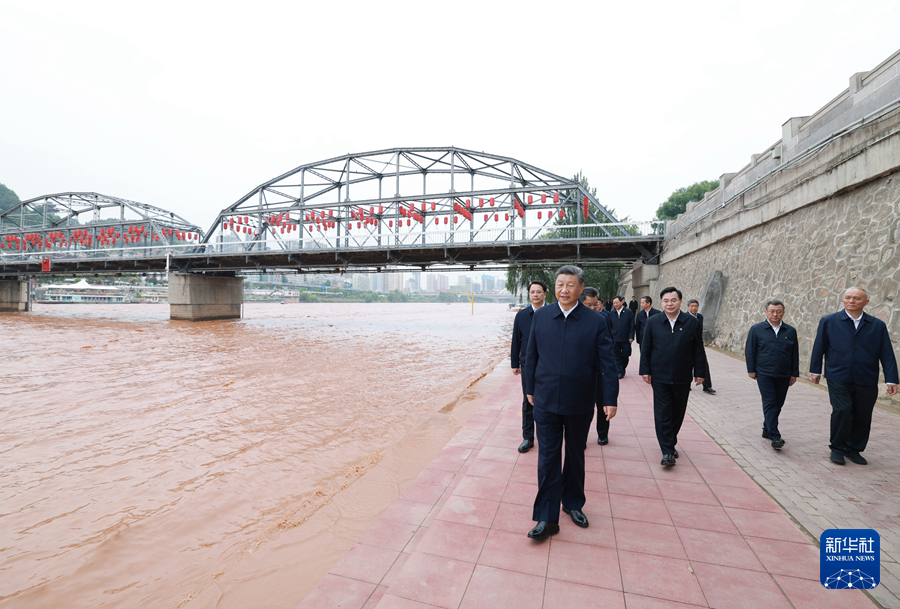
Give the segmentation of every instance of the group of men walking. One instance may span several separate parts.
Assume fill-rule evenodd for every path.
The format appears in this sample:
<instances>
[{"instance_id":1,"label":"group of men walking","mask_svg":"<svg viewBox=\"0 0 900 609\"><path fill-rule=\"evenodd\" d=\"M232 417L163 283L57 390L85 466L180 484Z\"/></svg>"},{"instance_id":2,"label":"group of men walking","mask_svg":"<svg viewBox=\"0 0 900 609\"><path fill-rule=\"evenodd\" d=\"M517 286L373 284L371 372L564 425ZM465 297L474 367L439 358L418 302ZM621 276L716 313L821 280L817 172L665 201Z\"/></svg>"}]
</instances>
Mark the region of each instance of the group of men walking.
<instances>
[{"instance_id":1,"label":"group of men walking","mask_svg":"<svg viewBox=\"0 0 900 609\"><path fill-rule=\"evenodd\" d=\"M678 458L677 435L682 425L692 383L713 394L703 342L703 322L697 301L689 301L687 312L681 310L682 292L671 286L660 291L660 310L653 309L651 297L642 297L637 313L620 297L613 298L611 310L606 310L595 288L585 287L582 269L567 265L557 270L553 284L557 302L545 307L548 285L536 280L529 287L530 306L517 313L513 332L511 362L515 374L521 374L523 390L523 441L518 450L525 453L538 443L538 490L532 515L537 524L527 535L540 540L558 532L560 507L579 528L589 524L584 512L584 453L596 405L598 444L608 444L610 421L617 415L619 380L624 377L635 338L640 346L640 376L653 390L655 428L664 466L674 466ZM864 290L853 287L844 293L844 311L821 318L813 349L809 376L815 384L821 380L823 357L831 405L831 461L844 465L844 457L862 465L877 393L880 363L891 395L896 394L899 374L885 323L863 312L868 299ZM796 330L782 321L785 309L783 302L773 299L765 304L766 320L750 327L745 350L748 375L757 382L763 405L763 434L778 451L785 445L777 424L788 390L799 376L799 342Z\"/></svg>"}]
</instances>

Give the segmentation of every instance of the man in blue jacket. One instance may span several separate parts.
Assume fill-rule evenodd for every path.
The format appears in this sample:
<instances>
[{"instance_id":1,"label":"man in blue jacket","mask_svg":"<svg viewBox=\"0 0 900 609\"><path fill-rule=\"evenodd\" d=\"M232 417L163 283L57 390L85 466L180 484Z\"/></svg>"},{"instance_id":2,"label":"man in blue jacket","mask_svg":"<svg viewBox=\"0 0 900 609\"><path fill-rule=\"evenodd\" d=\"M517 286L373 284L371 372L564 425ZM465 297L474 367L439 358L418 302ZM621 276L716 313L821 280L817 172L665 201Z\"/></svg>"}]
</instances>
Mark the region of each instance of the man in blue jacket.
<instances>
[{"instance_id":1,"label":"man in blue jacket","mask_svg":"<svg viewBox=\"0 0 900 609\"><path fill-rule=\"evenodd\" d=\"M606 320L599 314L578 302L584 286L584 273L579 267L567 265L557 270L554 283L557 304L543 307L534 313L524 367L527 397L533 403L539 452L538 469L538 492L534 501L533 518L538 523L527 535L534 539L543 539L558 532L560 505L576 525L583 528L588 526L588 521L582 510L585 503L584 487L585 469L584 453L594 410L595 386L599 375L603 384L604 410L609 420L615 416L618 393L618 384L611 338ZM565 439L565 462L561 461Z\"/></svg>"},{"instance_id":2,"label":"man in blue jacket","mask_svg":"<svg viewBox=\"0 0 900 609\"><path fill-rule=\"evenodd\" d=\"M765 312L767 320L750 327L745 348L745 356L748 376L757 381L762 400L764 419L762 437L770 440L773 448L780 450L785 444L778 428L779 416L787 395L788 388L794 384L799 376L799 343L796 330L791 326L783 322L784 304L778 300L772 300L766 303Z\"/></svg>"},{"instance_id":3,"label":"man in blue jacket","mask_svg":"<svg viewBox=\"0 0 900 609\"><path fill-rule=\"evenodd\" d=\"M652 298L649 296L643 296L640 300L640 304L641 310L635 314L635 339L639 346L641 345L646 321L651 317L660 313L660 311L652 307Z\"/></svg>"},{"instance_id":4,"label":"man in blue jacket","mask_svg":"<svg viewBox=\"0 0 900 609\"><path fill-rule=\"evenodd\" d=\"M521 375L521 364L524 360L526 353L531 324L534 313L544 305L548 286L542 281L534 280L529 285L529 295L530 305L520 310L515 316L511 348L511 365L514 375ZM534 445L534 427L533 408L526 396L524 375L521 376L523 393L522 414L522 421L523 441L518 448L518 452L523 453L528 452Z\"/></svg>"},{"instance_id":5,"label":"man in blue jacket","mask_svg":"<svg viewBox=\"0 0 900 609\"><path fill-rule=\"evenodd\" d=\"M618 295L613 298L613 308L609 313L612 326L614 346L619 379L623 378L632 352L631 345L634 339L635 331L634 314L625 304L624 297Z\"/></svg>"},{"instance_id":6,"label":"man in blue jacket","mask_svg":"<svg viewBox=\"0 0 900 609\"><path fill-rule=\"evenodd\" d=\"M829 398L832 406L830 444L832 462L844 466L846 457L858 464L867 464L862 454L868 442L874 406L878 396L879 362L883 371L889 396L897 394L898 371L892 345L884 322L865 313L863 309L869 301L866 291L855 287L846 290L843 296L844 310L824 317L820 320L812 352L810 367L811 380L818 385L822 376L822 358L826 359L824 375L828 381Z\"/></svg>"}]
</instances>

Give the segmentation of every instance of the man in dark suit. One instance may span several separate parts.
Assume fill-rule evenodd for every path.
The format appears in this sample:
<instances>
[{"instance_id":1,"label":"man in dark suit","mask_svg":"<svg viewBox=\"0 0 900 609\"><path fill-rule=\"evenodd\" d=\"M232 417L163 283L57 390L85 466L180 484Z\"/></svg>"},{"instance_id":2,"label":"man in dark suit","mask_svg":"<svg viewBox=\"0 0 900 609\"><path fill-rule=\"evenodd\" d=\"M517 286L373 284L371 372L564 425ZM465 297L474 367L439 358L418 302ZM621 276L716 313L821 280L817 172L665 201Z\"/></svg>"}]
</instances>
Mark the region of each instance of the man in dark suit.
<instances>
[{"instance_id":1,"label":"man in dark suit","mask_svg":"<svg viewBox=\"0 0 900 609\"><path fill-rule=\"evenodd\" d=\"M607 298L604 305L604 309L608 312L612 311L613 305L611 298Z\"/></svg>"},{"instance_id":2,"label":"man in dark suit","mask_svg":"<svg viewBox=\"0 0 900 609\"><path fill-rule=\"evenodd\" d=\"M511 365L514 375L520 375L522 362L524 362L532 320L534 313L544 305L548 287L544 282L536 280L531 282L528 289L530 305L520 310L516 315L514 322L511 350ZM521 453L528 452L534 445L534 427L533 408L526 396L524 375L521 375L523 395L522 412L522 421L523 441L517 450Z\"/></svg>"},{"instance_id":3,"label":"man in dark suit","mask_svg":"<svg viewBox=\"0 0 900 609\"><path fill-rule=\"evenodd\" d=\"M745 348L745 356L748 376L757 381L762 400L764 419L762 437L770 440L773 448L780 450L785 443L778 428L779 416L787 395L788 388L794 384L799 376L799 343L796 329L782 321L784 313L784 304L778 300L772 300L766 303L765 312L767 320L750 327Z\"/></svg>"},{"instance_id":4,"label":"man in dark suit","mask_svg":"<svg viewBox=\"0 0 900 609\"><path fill-rule=\"evenodd\" d=\"M638 304L634 296L632 296L628 306L629 310L631 310L633 314L636 314L638 310Z\"/></svg>"},{"instance_id":5,"label":"man in dark suit","mask_svg":"<svg viewBox=\"0 0 900 609\"><path fill-rule=\"evenodd\" d=\"M584 452L594 410L595 386L599 375L603 384L604 409L609 419L615 416L618 393L618 382L615 376L614 356L607 323L600 314L582 305L578 299L584 287L583 271L578 267L566 265L557 270L554 285L558 304L541 308L534 314L524 368L527 396L533 405L539 451L538 470L539 489L534 502L533 519L538 523L527 535L534 539L543 539L558 532L560 504L576 525L583 528L588 526L588 521L582 510L585 502L584 487ZM565 440L565 463L561 461Z\"/></svg>"},{"instance_id":6,"label":"man in dark suit","mask_svg":"<svg viewBox=\"0 0 900 609\"><path fill-rule=\"evenodd\" d=\"M624 297L618 295L613 298L613 310L609 312L613 330L613 340L615 344L616 360L618 368L618 378L620 379L624 377L632 350L631 345L635 335L634 316L631 310L625 307Z\"/></svg>"},{"instance_id":7,"label":"man in dark suit","mask_svg":"<svg viewBox=\"0 0 900 609\"><path fill-rule=\"evenodd\" d=\"M648 296L642 296L640 303L641 310L635 316L635 336L637 344L640 346L642 342L645 325L647 320L651 317L660 313L660 311L652 307L652 298Z\"/></svg>"},{"instance_id":8,"label":"man in dark suit","mask_svg":"<svg viewBox=\"0 0 900 609\"><path fill-rule=\"evenodd\" d=\"M700 321L701 329L701 334L702 336L703 324L703 315L699 311L699 302L694 299L688 300L688 312ZM709 368L707 359L706 374L703 383L703 391L713 395L717 392L712 388ZM705 348L704 350L704 358L705 356Z\"/></svg>"},{"instance_id":9,"label":"man in dark suit","mask_svg":"<svg viewBox=\"0 0 900 609\"><path fill-rule=\"evenodd\" d=\"M846 290L843 296L844 310L824 317L820 320L812 352L810 366L811 380L818 385L822 376L822 361L824 356L829 396L832 407L830 445L832 463L845 465L845 456L855 463L864 465L868 462L860 453L865 450L869 436L874 406L878 396L879 361L885 377L888 395L896 395L899 381L896 360L885 323L879 319L865 313L863 309L869 301L866 291L854 287Z\"/></svg>"},{"instance_id":10,"label":"man in dark suit","mask_svg":"<svg viewBox=\"0 0 900 609\"><path fill-rule=\"evenodd\" d=\"M693 376L696 385L701 385L705 374L706 360L703 349L702 332L700 322L692 316L680 310L683 294L673 286L661 290L660 297L664 314L652 317L647 321L641 349L640 372L644 381L652 385L654 397L654 414L657 438L663 454L662 465L667 466L675 465L677 436L684 419Z\"/></svg>"},{"instance_id":11,"label":"man in dark suit","mask_svg":"<svg viewBox=\"0 0 900 609\"><path fill-rule=\"evenodd\" d=\"M604 410L603 387L602 378L598 377L597 380L595 396L595 405L597 409L596 428L599 445L606 445L610 442L608 438L610 423L610 418ZM585 287L580 297L581 302L587 307L601 314L607 322L610 335L612 332L611 323L609 317L609 313L605 311L599 298L599 291L592 287Z\"/></svg>"}]
</instances>

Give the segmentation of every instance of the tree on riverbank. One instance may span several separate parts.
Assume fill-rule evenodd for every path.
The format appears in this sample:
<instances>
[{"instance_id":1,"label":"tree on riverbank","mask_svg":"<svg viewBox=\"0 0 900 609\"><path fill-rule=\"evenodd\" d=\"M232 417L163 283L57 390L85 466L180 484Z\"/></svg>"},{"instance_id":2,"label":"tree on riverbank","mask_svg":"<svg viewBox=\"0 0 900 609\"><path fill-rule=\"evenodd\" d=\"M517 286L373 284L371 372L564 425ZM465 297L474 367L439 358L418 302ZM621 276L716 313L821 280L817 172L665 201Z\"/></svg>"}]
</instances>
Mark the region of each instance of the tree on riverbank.
<instances>
[{"instance_id":1,"label":"tree on riverbank","mask_svg":"<svg viewBox=\"0 0 900 609\"><path fill-rule=\"evenodd\" d=\"M685 213L687 202L694 202L702 200L705 193L717 189L719 185L719 180L713 180L711 181L703 181L695 183L689 186L680 188L673 192L665 202L660 205L656 213L657 218L661 220L673 220L680 214Z\"/></svg>"},{"instance_id":2,"label":"tree on riverbank","mask_svg":"<svg viewBox=\"0 0 900 609\"><path fill-rule=\"evenodd\" d=\"M4 184L0 183L0 213L12 208L19 204L20 200L14 191L5 186Z\"/></svg>"},{"instance_id":3,"label":"tree on riverbank","mask_svg":"<svg viewBox=\"0 0 900 609\"><path fill-rule=\"evenodd\" d=\"M527 292L528 285L534 280L544 281L550 288L547 298L548 303L556 300L553 292L555 270L566 264L572 264L581 267L585 274L585 285L596 288L603 298L614 296L617 292L619 275L623 266L623 263L606 263L602 262L590 263L584 261L578 262L573 260L556 262L551 264L514 264L508 266L506 289L514 295L520 292ZM575 225L580 223L582 219L580 213L568 213L562 218L557 218L553 225L559 226ZM591 187L587 178L580 172L573 177L596 200L597 192L596 187ZM607 208L608 213L624 224L630 221L630 217L619 218L613 208Z\"/></svg>"}]
</instances>

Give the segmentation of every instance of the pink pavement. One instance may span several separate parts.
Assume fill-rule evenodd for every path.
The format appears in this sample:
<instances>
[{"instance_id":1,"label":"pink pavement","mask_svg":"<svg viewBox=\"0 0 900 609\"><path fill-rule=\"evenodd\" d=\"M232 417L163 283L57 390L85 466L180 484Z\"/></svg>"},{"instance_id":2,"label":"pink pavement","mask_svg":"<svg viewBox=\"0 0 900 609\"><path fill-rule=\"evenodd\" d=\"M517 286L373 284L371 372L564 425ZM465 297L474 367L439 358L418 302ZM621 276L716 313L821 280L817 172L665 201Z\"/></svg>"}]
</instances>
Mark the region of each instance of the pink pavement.
<instances>
[{"instance_id":1,"label":"pink pavement","mask_svg":"<svg viewBox=\"0 0 900 609\"><path fill-rule=\"evenodd\" d=\"M600 447L592 430L586 452L587 529L579 529L562 513L559 533L546 541L532 541L525 534L535 525L530 514L537 487L537 447L524 455L515 451L521 440L521 387L519 377L510 377L297 608L362 609L547 609L618 608L639 609L740 608L851 609L875 604L860 590L825 590L819 582L818 548L773 499L690 417L691 405L679 437L677 466L664 469L654 431L651 388L638 377L634 360L627 376L621 381L620 408L611 425L609 445ZM715 360L723 366L730 365L722 355Z\"/></svg>"}]
</instances>

